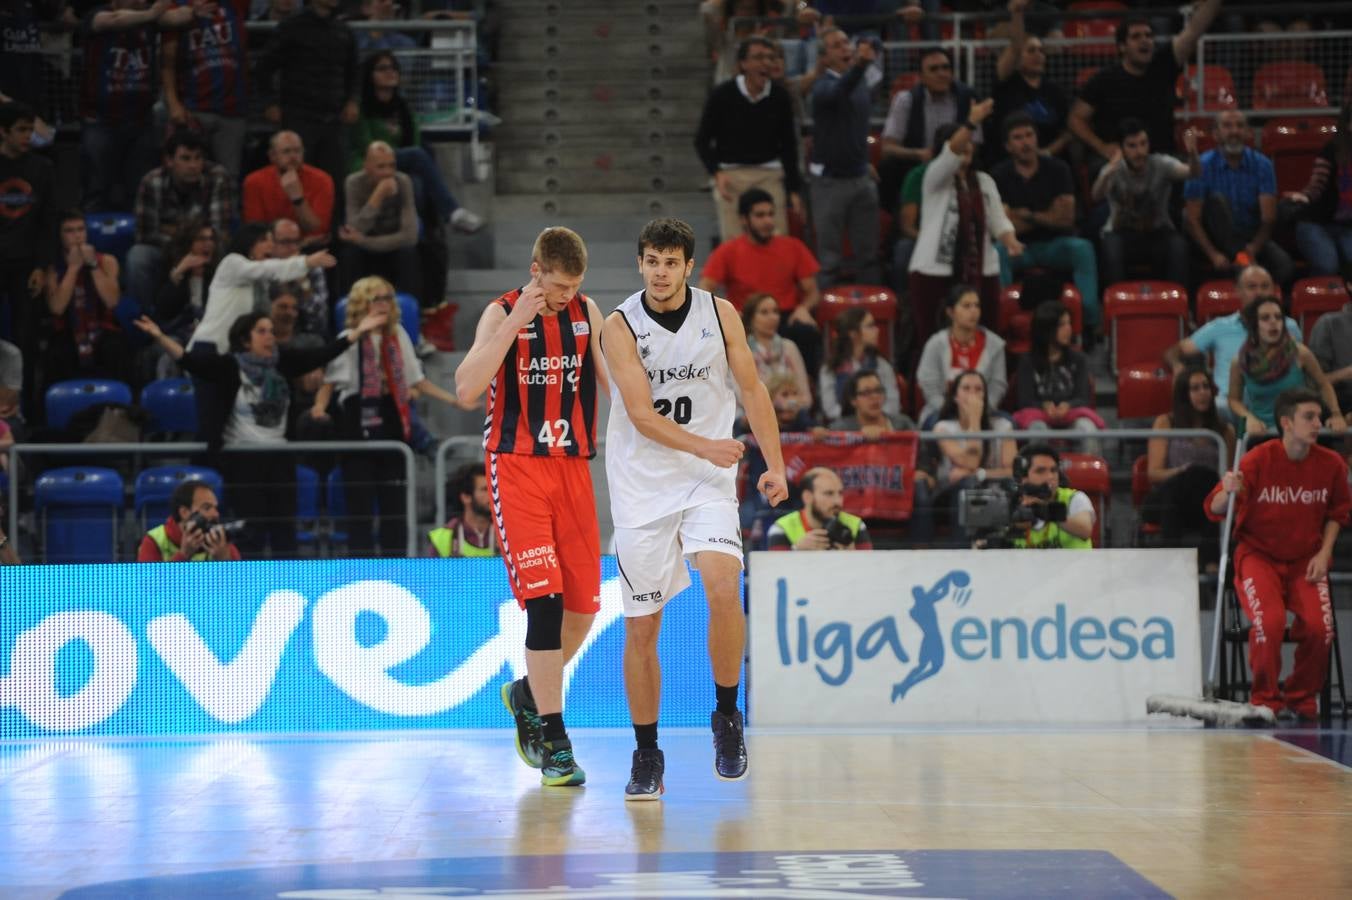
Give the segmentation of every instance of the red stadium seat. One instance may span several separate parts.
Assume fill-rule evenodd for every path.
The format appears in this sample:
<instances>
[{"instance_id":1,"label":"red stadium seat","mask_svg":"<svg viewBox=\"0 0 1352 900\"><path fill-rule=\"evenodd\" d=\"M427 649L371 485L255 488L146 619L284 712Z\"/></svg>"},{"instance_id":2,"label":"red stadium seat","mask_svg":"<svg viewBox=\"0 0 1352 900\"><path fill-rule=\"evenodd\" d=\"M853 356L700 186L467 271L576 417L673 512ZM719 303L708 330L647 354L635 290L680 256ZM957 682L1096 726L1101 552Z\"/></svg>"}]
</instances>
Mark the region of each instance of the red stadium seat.
<instances>
[{"instance_id":1,"label":"red stadium seat","mask_svg":"<svg viewBox=\"0 0 1352 900\"><path fill-rule=\"evenodd\" d=\"M1119 419L1151 419L1170 410L1172 403L1172 388L1173 378L1168 369L1159 364L1138 363L1124 366L1118 374L1117 410Z\"/></svg>"},{"instance_id":2,"label":"red stadium seat","mask_svg":"<svg viewBox=\"0 0 1352 900\"><path fill-rule=\"evenodd\" d=\"M1239 311L1241 303L1234 281L1225 279L1217 279L1201 284L1196 296L1196 318L1199 326L1213 319Z\"/></svg>"},{"instance_id":3,"label":"red stadium seat","mask_svg":"<svg viewBox=\"0 0 1352 900\"><path fill-rule=\"evenodd\" d=\"M1294 283L1291 294L1291 314L1300 325L1305 341L1309 342L1315 322L1325 313L1339 311L1350 299L1340 278L1329 276L1321 276L1302 279Z\"/></svg>"},{"instance_id":4,"label":"red stadium seat","mask_svg":"<svg viewBox=\"0 0 1352 900\"><path fill-rule=\"evenodd\" d=\"M1107 461L1099 455L1076 452L1062 452L1061 457L1061 484L1086 494L1093 503L1095 511L1095 523L1092 540L1095 547L1103 546L1102 536L1111 490L1111 476Z\"/></svg>"},{"instance_id":5,"label":"red stadium seat","mask_svg":"<svg viewBox=\"0 0 1352 900\"><path fill-rule=\"evenodd\" d=\"M1075 85L1077 92L1086 85L1091 78L1098 72L1100 67L1096 66L1089 66L1081 68L1077 73L1075 80Z\"/></svg>"},{"instance_id":6,"label":"red stadium seat","mask_svg":"<svg viewBox=\"0 0 1352 900\"><path fill-rule=\"evenodd\" d=\"M1305 119L1301 118L1278 118L1267 121L1262 130L1262 150L1273 162L1279 194L1301 190L1307 183L1316 157L1325 145L1336 136L1336 120L1332 118Z\"/></svg>"},{"instance_id":7,"label":"red stadium seat","mask_svg":"<svg viewBox=\"0 0 1352 900\"><path fill-rule=\"evenodd\" d=\"M1120 368L1136 363L1157 364L1166 349L1183 337L1188 314L1188 300L1184 287L1173 282L1161 281L1129 281L1111 285L1104 291L1104 315L1110 329L1110 355L1113 373L1117 374Z\"/></svg>"},{"instance_id":8,"label":"red stadium seat","mask_svg":"<svg viewBox=\"0 0 1352 900\"><path fill-rule=\"evenodd\" d=\"M1253 77L1253 109L1270 109L1324 107L1329 105L1324 72L1317 64L1305 61L1283 61L1269 63L1260 67Z\"/></svg>"},{"instance_id":9,"label":"red stadium seat","mask_svg":"<svg viewBox=\"0 0 1352 900\"><path fill-rule=\"evenodd\" d=\"M1030 330L1032 313L1021 308L1021 283L1014 283L1002 290L996 331L1006 342L1007 354L1019 354L1029 351L1031 344ZM1072 283L1065 283L1060 300L1071 314L1073 332L1077 338L1081 335L1083 323L1082 298Z\"/></svg>"},{"instance_id":10,"label":"red stadium seat","mask_svg":"<svg viewBox=\"0 0 1352 900\"><path fill-rule=\"evenodd\" d=\"M1201 111L1210 112L1238 108L1238 103L1232 75L1225 66L1207 64L1200 68L1194 64L1188 66L1185 72L1180 74L1175 85L1176 96L1181 101L1182 109L1188 112ZM1203 93L1199 108L1199 88Z\"/></svg>"},{"instance_id":11,"label":"red stadium seat","mask_svg":"<svg viewBox=\"0 0 1352 900\"><path fill-rule=\"evenodd\" d=\"M1136 458L1132 468L1131 491L1133 505L1138 514L1138 534L1142 536L1153 536L1161 533L1161 528L1158 524L1145 522L1140 520L1140 511L1151 489L1148 473L1148 457L1143 455Z\"/></svg>"},{"instance_id":12,"label":"red stadium seat","mask_svg":"<svg viewBox=\"0 0 1352 900\"><path fill-rule=\"evenodd\" d=\"M897 300L895 294L887 287L876 285L838 285L823 292L816 310L817 319L822 326L824 339L828 348L832 342L834 320L848 309L862 306L868 309L879 326L879 352L885 357L891 356L892 325L895 321L897 312Z\"/></svg>"},{"instance_id":13,"label":"red stadium seat","mask_svg":"<svg viewBox=\"0 0 1352 900\"><path fill-rule=\"evenodd\" d=\"M1101 57L1117 55L1116 38L1116 31L1121 19L1115 18L1084 18L1068 19L1063 26L1063 31L1066 38L1075 39L1099 38L1103 40L1071 47L1072 52L1084 56ZM1070 11L1098 11L1124 13L1127 9L1126 4L1115 0L1078 0L1069 6Z\"/></svg>"}]
</instances>

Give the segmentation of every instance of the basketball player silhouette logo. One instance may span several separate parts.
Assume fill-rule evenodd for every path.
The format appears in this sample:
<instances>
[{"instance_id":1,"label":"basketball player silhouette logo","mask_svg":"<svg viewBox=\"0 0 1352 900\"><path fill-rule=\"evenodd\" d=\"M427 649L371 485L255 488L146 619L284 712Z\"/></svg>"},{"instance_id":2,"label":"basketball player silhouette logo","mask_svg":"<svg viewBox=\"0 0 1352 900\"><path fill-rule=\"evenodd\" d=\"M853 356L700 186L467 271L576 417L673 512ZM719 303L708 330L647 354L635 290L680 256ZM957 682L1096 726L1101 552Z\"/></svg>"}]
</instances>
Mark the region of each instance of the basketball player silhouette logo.
<instances>
[{"instance_id":1,"label":"basketball player silhouette logo","mask_svg":"<svg viewBox=\"0 0 1352 900\"><path fill-rule=\"evenodd\" d=\"M902 681L894 684L891 698L894 703L904 698L908 691L917 684L935 676L943 666L945 658L944 640L935 608L936 604L952 592L952 602L959 607L965 606L971 597L970 575L962 570L953 570L941 578L928 591L917 585L912 588L913 604L909 614L922 631L922 640L915 665Z\"/></svg>"}]
</instances>

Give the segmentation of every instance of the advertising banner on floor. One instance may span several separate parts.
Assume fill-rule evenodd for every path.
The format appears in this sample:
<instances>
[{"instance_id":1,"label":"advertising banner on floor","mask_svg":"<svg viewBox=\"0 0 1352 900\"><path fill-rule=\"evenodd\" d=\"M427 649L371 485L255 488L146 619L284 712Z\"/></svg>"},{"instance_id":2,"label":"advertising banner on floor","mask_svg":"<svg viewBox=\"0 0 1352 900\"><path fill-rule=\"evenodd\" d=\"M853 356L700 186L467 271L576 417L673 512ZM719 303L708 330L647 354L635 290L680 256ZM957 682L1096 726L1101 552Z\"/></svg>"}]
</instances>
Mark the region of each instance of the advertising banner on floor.
<instances>
[{"instance_id":1,"label":"advertising banner on floor","mask_svg":"<svg viewBox=\"0 0 1352 900\"><path fill-rule=\"evenodd\" d=\"M993 550L989 551L766 552L752 554L750 566L750 707L755 724L779 726L885 726L908 723L1099 723L1144 720L1146 696L1156 693L1200 695L1202 681L1195 554L1193 550L1118 550L1062 551Z\"/></svg>"}]
</instances>

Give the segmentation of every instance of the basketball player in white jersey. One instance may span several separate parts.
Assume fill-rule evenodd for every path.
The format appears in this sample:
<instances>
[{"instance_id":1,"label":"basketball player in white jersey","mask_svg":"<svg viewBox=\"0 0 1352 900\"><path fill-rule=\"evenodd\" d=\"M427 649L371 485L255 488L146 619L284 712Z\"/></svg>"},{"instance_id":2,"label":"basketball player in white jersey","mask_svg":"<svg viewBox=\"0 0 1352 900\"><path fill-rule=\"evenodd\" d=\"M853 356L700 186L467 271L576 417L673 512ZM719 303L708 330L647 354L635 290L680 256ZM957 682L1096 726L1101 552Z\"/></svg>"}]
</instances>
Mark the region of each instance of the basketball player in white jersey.
<instances>
[{"instance_id":1,"label":"basketball player in white jersey","mask_svg":"<svg viewBox=\"0 0 1352 900\"><path fill-rule=\"evenodd\" d=\"M716 775L723 780L741 779L748 769L742 719L737 699L746 628L739 584L743 561L735 481L744 446L731 437L739 391L749 424L769 467L757 486L773 507L788 497L775 410L758 374L739 315L731 304L687 283L693 268L694 234L689 225L676 219L657 219L647 224L638 238L638 263L646 288L625 300L605 321L602 348L611 376L612 408L607 431L606 460L626 625L624 678L637 743L626 800L657 800L663 791L664 758L656 740L661 684L657 642L664 605L690 584L686 559L699 570L709 605L709 646L717 705L712 715Z\"/></svg>"}]
</instances>

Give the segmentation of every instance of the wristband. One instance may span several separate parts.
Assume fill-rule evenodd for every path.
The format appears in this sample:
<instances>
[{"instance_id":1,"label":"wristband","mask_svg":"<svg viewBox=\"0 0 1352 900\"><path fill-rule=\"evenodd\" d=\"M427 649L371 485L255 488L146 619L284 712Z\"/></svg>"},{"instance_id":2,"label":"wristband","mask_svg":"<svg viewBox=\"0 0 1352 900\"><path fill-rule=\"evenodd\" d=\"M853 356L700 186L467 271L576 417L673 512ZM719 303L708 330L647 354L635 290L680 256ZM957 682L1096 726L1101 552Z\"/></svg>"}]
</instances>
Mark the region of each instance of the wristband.
<instances>
[{"instance_id":1,"label":"wristband","mask_svg":"<svg viewBox=\"0 0 1352 900\"><path fill-rule=\"evenodd\" d=\"M960 123L962 128L963 126L970 131L975 132L978 126L969 119Z\"/></svg>"}]
</instances>

